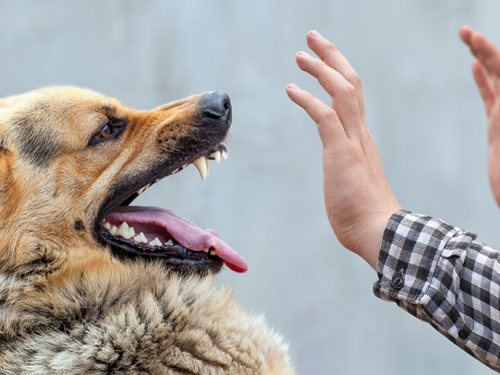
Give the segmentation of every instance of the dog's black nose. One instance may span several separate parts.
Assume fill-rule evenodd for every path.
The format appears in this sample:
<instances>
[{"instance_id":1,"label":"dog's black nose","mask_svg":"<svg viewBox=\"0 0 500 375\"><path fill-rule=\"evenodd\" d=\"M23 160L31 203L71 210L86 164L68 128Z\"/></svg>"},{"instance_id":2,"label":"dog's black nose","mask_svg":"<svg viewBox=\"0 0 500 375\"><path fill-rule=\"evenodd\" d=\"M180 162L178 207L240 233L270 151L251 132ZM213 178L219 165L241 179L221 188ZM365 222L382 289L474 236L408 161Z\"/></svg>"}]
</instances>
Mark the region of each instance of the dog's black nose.
<instances>
[{"instance_id":1,"label":"dog's black nose","mask_svg":"<svg viewBox=\"0 0 500 375\"><path fill-rule=\"evenodd\" d=\"M210 120L215 120L216 122L220 122L230 124L232 115L231 114L231 104L229 96L225 93L221 91L214 91L204 94L199 100L199 104L202 110L203 117L210 122Z\"/></svg>"}]
</instances>

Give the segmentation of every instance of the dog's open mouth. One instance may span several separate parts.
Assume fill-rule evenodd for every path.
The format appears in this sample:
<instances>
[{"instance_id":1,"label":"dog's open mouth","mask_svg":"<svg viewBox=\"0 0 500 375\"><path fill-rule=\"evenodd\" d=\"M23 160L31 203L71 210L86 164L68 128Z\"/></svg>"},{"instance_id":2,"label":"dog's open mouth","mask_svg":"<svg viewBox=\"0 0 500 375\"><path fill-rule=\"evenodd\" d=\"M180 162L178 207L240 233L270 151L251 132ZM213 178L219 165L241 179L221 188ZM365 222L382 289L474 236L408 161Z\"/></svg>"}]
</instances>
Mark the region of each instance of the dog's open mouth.
<instances>
[{"instance_id":1,"label":"dog's open mouth","mask_svg":"<svg viewBox=\"0 0 500 375\"><path fill-rule=\"evenodd\" d=\"M216 232L211 229L204 230L193 223L170 210L156 207L150 207L128 206L132 201L149 187L163 177L179 172L190 164L194 164L199 171L203 181L208 177L208 159L212 159L218 162L222 159L227 159L227 149L221 144L204 156L199 156L193 160L183 160L181 164L168 167L168 171L159 176L155 175L137 190L133 190L109 201L103 208L99 217L99 231L101 236L111 247L113 253L119 257L128 259L138 257L163 261L169 268L180 272L197 273L218 272L224 263L232 270L238 272L245 272L248 268L247 264L240 255L219 238Z\"/></svg>"}]
</instances>

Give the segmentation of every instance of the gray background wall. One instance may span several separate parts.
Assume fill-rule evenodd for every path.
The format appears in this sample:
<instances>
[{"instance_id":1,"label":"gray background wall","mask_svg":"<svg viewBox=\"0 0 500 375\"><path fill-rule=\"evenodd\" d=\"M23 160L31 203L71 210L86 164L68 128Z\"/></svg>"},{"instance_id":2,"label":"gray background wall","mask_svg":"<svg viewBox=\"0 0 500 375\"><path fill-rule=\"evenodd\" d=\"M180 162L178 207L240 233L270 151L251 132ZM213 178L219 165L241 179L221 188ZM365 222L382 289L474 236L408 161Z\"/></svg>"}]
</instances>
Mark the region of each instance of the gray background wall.
<instances>
[{"instance_id":1,"label":"gray background wall","mask_svg":"<svg viewBox=\"0 0 500 375\"><path fill-rule=\"evenodd\" d=\"M292 81L327 99L313 80L301 73L294 63L295 52L305 48L305 33L313 27L332 40L350 60L363 80L368 120L392 188L403 207L442 218L451 223L479 233L480 239L492 246L500 246L500 214L489 192L486 170L486 121L470 72L471 57L456 35L459 26L467 22L500 43L500 3L496 0L307 0L199 1L68 0L0 0L0 95L4 96L51 84L72 84L88 87L119 98L131 107L148 108L204 90L224 90L232 96L234 114L233 129L228 143L230 160L212 168L210 178L203 184L194 166L151 189L140 203L171 208L202 226L216 228L222 238L247 259L251 270L243 276L226 271L220 277L234 286L234 297L250 311L265 312L269 322L289 341L299 374L487 374L494 373L455 347L427 325L411 317L392 304L380 301L371 294L376 275L363 261L339 246L323 213L321 147L313 122L285 96L285 85Z\"/></svg>"}]
</instances>

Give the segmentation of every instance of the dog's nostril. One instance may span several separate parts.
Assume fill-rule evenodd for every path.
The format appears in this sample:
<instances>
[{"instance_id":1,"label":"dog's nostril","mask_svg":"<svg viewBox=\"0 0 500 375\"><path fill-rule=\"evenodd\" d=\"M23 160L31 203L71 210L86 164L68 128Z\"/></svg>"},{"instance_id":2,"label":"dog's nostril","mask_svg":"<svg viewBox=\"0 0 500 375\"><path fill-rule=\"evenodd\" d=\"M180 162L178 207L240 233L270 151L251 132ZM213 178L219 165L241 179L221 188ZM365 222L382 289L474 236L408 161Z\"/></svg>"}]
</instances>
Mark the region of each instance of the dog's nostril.
<instances>
[{"instance_id":1,"label":"dog's nostril","mask_svg":"<svg viewBox=\"0 0 500 375\"><path fill-rule=\"evenodd\" d=\"M200 100L200 104L203 109L203 116L213 119L221 119L226 116L230 115L231 107L229 96L225 93L220 91L216 91L209 93L205 94Z\"/></svg>"}]
</instances>

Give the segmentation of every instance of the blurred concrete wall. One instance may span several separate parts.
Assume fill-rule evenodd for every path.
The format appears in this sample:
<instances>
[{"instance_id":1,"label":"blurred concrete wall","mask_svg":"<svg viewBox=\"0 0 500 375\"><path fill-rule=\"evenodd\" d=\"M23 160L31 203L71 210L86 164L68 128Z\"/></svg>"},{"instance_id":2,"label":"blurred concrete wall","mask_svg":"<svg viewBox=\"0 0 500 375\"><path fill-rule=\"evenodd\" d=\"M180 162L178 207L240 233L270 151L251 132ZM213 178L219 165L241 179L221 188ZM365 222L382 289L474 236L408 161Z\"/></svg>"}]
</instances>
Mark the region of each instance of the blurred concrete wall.
<instances>
[{"instance_id":1,"label":"blurred concrete wall","mask_svg":"<svg viewBox=\"0 0 500 375\"><path fill-rule=\"evenodd\" d=\"M323 205L320 143L313 122L285 96L285 85L292 81L327 99L314 81L295 66L294 54L305 47L305 33L313 27L332 40L350 60L362 77L369 124L377 143L390 184L404 208L439 217L478 234L490 246L500 246L500 215L489 192L486 170L486 125L482 105L471 78L469 53L456 36L459 25L466 23L481 30L500 44L500 3L496 0L332 0L174 1L162 0L0 0L0 93L3 97L46 85L71 84L88 87L119 98L131 107L148 108L204 90L224 90L232 96L234 114L233 129L228 143L230 160L212 168L210 178L203 183L193 167L151 189L140 203L171 208L202 226L213 228L251 264L248 274L238 275L226 270L220 278L235 286L235 298L250 311L265 312L269 323L289 340L299 374L488 374L492 372L455 347L427 325L412 318L392 304L379 301L371 294L376 275L363 261L340 247L328 225Z\"/></svg>"}]
</instances>

